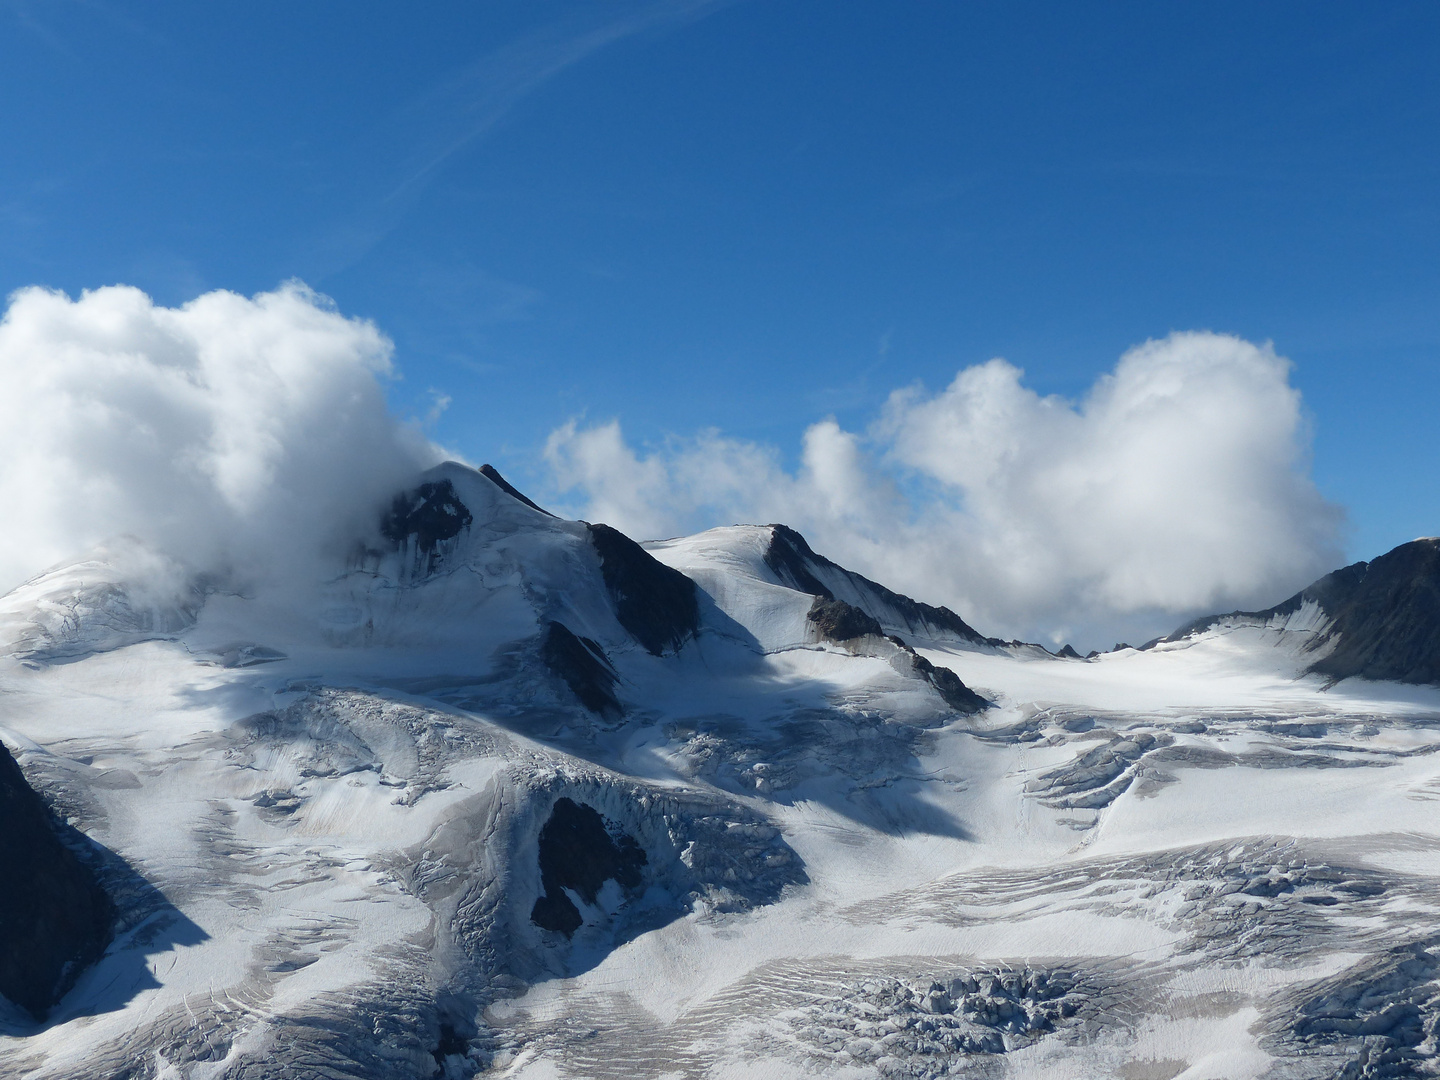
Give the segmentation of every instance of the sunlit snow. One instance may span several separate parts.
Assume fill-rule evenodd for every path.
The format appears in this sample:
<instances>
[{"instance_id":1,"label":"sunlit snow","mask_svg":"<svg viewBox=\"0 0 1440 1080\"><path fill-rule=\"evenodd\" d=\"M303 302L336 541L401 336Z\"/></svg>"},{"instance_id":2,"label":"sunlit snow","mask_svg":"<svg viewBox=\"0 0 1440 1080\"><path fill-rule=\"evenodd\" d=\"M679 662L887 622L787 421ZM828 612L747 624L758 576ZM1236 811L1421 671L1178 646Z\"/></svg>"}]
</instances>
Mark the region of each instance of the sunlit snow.
<instances>
[{"instance_id":1,"label":"sunlit snow","mask_svg":"<svg viewBox=\"0 0 1440 1080\"><path fill-rule=\"evenodd\" d=\"M824 642L806 621L814 597L785 585L765 562L769 527L733 527L646 547L699 586L700 632L674 655L652 656L618 622L584 524L547 517L461 465L438 469L475 516L472 526L432 550L358 551L311 595L257 596L187 579L160 554L113 547L34 579L0 600L0 734L53 807L104 849L123 924L109 951L42 1024L5 1014L0 1059L13 1077L587 1077L926 1076L1251 1078L1393 1075L1434 1067L1440 894L1440 690L1300 674L1314 609L1272 626L1231 622L1184 641L1074 661L913 625L848 577L826 586L995 704L977 715L956 715L934 689L875 645ZM536 926L538 834L561 796L592 808L646 853L643 885L570 895L583 922L571 937ZM559 620L613 663L624 719L591 715L539 658L535 644L547 620Z\"/></svg>"}]
</instances>

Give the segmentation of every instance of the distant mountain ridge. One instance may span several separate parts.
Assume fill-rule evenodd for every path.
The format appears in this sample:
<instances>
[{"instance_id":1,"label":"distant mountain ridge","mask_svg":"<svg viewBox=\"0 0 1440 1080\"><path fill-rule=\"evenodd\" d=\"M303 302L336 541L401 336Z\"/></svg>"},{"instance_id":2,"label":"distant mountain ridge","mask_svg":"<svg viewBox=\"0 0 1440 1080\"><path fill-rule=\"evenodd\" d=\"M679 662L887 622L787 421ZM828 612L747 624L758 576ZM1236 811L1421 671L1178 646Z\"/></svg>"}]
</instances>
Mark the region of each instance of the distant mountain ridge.
<instances>
[{"instance_id":1,"label":"distant mountain ridge","mask_svg":"<svg viewBox=\"0 0 1440 1080\"><path fill-rule=\"evenodd\" d=\"M1143 648L1184 640L1226 625L1257 625L1309 636L1302 650L1318 656L1305 670L1338 680L1354 676L1415 684L1440 684L1440 537L1411 540L1368 562L1357 562L1327 574L1279 604L1267 609L1207 616L1184 625L1166 637L1148 643Z\"/></svg>"}]
</instances>

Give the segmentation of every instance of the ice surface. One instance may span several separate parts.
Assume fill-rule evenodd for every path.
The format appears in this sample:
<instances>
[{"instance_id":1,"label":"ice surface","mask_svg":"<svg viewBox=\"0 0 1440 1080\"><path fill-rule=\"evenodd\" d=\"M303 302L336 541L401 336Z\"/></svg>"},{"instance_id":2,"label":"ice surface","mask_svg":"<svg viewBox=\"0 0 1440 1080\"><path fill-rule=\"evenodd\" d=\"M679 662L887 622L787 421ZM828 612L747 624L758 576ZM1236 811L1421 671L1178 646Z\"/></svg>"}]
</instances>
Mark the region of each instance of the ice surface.
<instances>
[{"instance_id":1,"label":"ice surface","mask_svg":"<svg viewBox=\"0 0 1440 1080\"><path fill-rule=\"evenodd\" d=\"M191 581L158 556L102 554L37 579L0 601L0 736L58 815L94 843L119 914L114 942L42 1025L14 1010L0 1014L0 1071L8 1077L101 1078L936 1076L1122 1078L1433 1076L1440 995L1440 690L1306 675L1316 614L1297 608L1281 626L1233 620L1186 639L1080 661L911 626L907 644L995 704L968 716L873 640L827 641L807 617L816 597L767 565L770 527L718 530L645 548L696 583L696 633L658 657L620 621L587 525L550 518L484 475L450 464L423 481L449 483L471 524L358 552L304 604ZM581 921L565 934L531 918L545 889L541 837L563 799L594 812L617 848L644 853L557 883ZM617 708L588 709L543 655L552 622L604 667ZM826 589L905 638L904 610L837 576Z\"/></svg>"}]
</instances>

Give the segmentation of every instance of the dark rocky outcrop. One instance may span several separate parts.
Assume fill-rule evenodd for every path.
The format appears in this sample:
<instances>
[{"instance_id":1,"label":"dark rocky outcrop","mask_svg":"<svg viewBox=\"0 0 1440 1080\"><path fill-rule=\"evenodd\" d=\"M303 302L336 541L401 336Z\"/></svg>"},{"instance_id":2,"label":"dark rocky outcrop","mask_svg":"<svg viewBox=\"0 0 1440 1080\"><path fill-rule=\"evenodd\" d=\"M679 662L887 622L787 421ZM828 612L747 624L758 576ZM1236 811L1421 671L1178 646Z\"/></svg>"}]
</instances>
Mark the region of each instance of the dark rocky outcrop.
<instances>
[{"instance_id":1,"label":"dark rocky outcrop","mask_svg":"<svg viewBox=\"0 0 1440 1080\"><path fill-rule=\"evenodd\" d=\"M993 703L971 689L949 668L936 666L922 656L912 653L913 670L928 682L954 711L965 714L981 712Z\"/></svg>"},{"instance_id":2,"label":"dark rocky outcrop","mask_svg":"<svg viewBox=\"0 0 1440 1080\"><path fill-rule=\"evenodd\" d=\"M772 535L763 561L782 584L830 600L836 600L835 592L821 580L821 576L841 575L851 583L857 594L871 598L877 607L868 613L883 618L893 614L910 632L929 633L939 631L976 644L1003 645L1002 640L983 637L950 609L921 603L844 568L813 551L800 533L782 524L769 525Z\"/></svg>"},{"instance_id":3,"label":"dark rocky outcrop","mask_svg":"<svg viewBox=\"0 0 1440 1080\"><path fill-rule=\"evenodd\" d=\"M1179 641L1205 632L1227 621L1266 623L1274 619L1283 619L1298 612L1306 600L1314 600L1328 614L1342 605L1345 599L1355 591L1369 563L1360 562L1331 572L1279 604L1257 611L1233 611L1228 613L1203 616L1185 624L1170 634L1150 641L1141 646L1141 650L1148 650L1158 644ZM1117 644L1112 651L1117 651L1124 646Z\"/></svg>"},{"instance_id":4,"label":"dark rocky outcrop","mask_svg":"<svg viewBox=\"0 0 1440 1080\"><path fill-rule=\"evenodd\" d=\"M1425 539L1405 544L1367 564L1361 563L1340 570L1312 586L1321 605L1333 621L1330 634L1338 639L1334 650L1314 665L1311 670L1337 679L1357 675L1371 679L1418 683L1440 683L1440 539Z\"/></svg>"},{"instance_id":5,"label":"dark rocky outcrop","mask_svg":"<svg viewBox=\"0 0 1440 1080\"><path fill-rule=\"evenodd\" d=\"M513 486L492 466L488 464L483 464L479 472L515 499L547 516L554 517L550 512L545 510Z\"/></svg>"},{"instance_id":6,"label":"dark rocky outcrop","mask_svg":"<svg viewBox=\"0 0 1440 1080\"><path fill-rule=\"evenodd\" d=\"M763 561L782 583L799 590L830 600L834 599L833 592L812 573L811 566L816 565L843 569L814 552L800 533L782 524L769 525L772 535Z\"/></svg>"},{"instance_id":7,"label":"dark rocky outcrop","mask_svg":"<svg viewBox=\"0 0 1440 1080\"><path fill-rule=\"evenodd\" d=\"M627 892L638 889L642 882L642 869L648 861L645 851L627 834L612 836L600 814L590 806L562 797L556 801L550 817L540 832L538 854L543 894L532 907L531 921L544 929L570 936L582 925L583 917L565 890L571 890L588 904L594 904L604 883L613 879Z\"/></svg>"},{"instance_id":8,"label":"dark rocky outcrop","mask_svg":"<svg viewBox=\"0 0 1440 1080\"><path fill-rule=\"evenodd\" d=\"M470 511L460 499L449 479L422 483L417 489L396 496L389 511L382 520L381 533L396 546L403 545L413 536L418 552L430 556L443 541L450 540L471 525L473 519Z\"/></svg>"},{"instance_id":9,"label":"dark rocky outcrop","mask_svg":"<svg viewBox=\"0 0 1440 1080\"><path fill-rule=\"evenodd\" d=\"M577 636L561 623L550 621L540 645L540 655L548 668L562 679L586 709L610 719L618 719L624 711L614 691L618 677L600 646L591 639Z\"/></svg>"},{"instance_id":10,"label":"dark rocky outcrop","mask_svg":"<svg viewBox=\"0 0 1440 1080\"><path fill-rule=\"evenodd\" d=\"M982 711L992 703L973 691L950 669L934 665L898 636L886 636L880 622L859 608L846 602L817 596L807 614L807 619L823 639L842 645L860 641L866 637L880 639L876 644L879 654L891 656L891 663L914 674L930 684L953 710L966 714Z\"/></svg>"},{"instance_id":11,"label":"dark rocky outcrop","mask_svg":"<svg viewBox=\"0 0 1440 1080\"><path fill-rule=\"evenodd\" d=\"M1440 684L1440 538L1426 538L1404 544L1368 563L1359 562L1327 574L1282 603L1266 610L1209 616L1187 624L1169 636L1146 646L1185 639L1232 619L1264 624L1297 613L1306 601L1316 602L1328 620L1311 647L1316 650L1329 643L1334 646L1307 669L1337 680L1356 675L1371 679L1424 684Z\"/></svg>"},{"instance_id":12,"label":"dark rocky outcrop","mask_svg":"<svg viewBox=\"0 0 1440 1080\"><path fill-rule=\"evenodd\" d=\"M59 839L45 803L28 784L10 752L0 744L0 864L5 870L4 882L0 886L0 993L41 1020L69 989L80 973L102 955L110 939L115 914L113 905L89 868Z\"/></svg>"},{"instance_id":13,"label":"dark rocky outcrop","mask_svg":"<svg viewBox=\"0 0 1440 1080\"><path fill-rule=\"evenodd\" d=\"M470 1037L464 1034L450 1020L441 1020L439 1024L438 1041L431 1054L437 1066L442 1070L441 1075L445 1075L448 1060L452 1058L460 1059L458 1063L462 1069L466 1064L465 1059L470 1047Z\"/></svg>"},{"instance_id":14,"label":"dark rocky outcrop","mask_svg":"<svg viewBox=\"0 0 1440 1080\"><path fill-rule=\"evenodd\" d=\"M845 602L817 596L807 615L807 619L822 637L828 640L841 643L867 636L885 637L884 629L876 619L859 608Z\"/></svg>"},{"instance_id":15,"label":"dark rocky outcrop","mask_svg":"<svg viewBox=\"0 0 1440 1080\"><path fill-rule=\"evenodd\" d=\"M699 624L699 606L695 584L682 573L661 563L623 533L605 524L588 525L591 541L600 556L603 578L620 624L653 655L661 655L668 651L677 651L697 632Z\"/></svg>"}]
</instances>

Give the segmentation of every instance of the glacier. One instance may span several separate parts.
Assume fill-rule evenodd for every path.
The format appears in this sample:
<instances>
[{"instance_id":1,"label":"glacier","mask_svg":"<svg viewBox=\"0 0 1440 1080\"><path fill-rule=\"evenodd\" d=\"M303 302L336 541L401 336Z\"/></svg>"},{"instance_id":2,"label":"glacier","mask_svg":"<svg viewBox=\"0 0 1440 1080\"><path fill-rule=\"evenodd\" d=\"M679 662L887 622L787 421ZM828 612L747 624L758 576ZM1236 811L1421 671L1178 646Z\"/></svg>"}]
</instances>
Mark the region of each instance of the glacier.
<instances>
[{"instance_id":1,"label":"glacier","mask_svg":"<svg viewBox=\"0 0 1440 1080\"><path fill-rule=\"evenodd\" d=\"M487 469L445 463L417 480L313 589L257 590L121 538L0 597L0 737L114 907L109 946L48 1006L0 1001L0 1070L6 1077L189 1080L430 1077L1113 1077L1129 1080L1431 1076L1440 1072L1440 690L1430 683L1437 541L1418 541L1269 610L1203 619L1166 639L1085 659L984 636L954 612L903 596L827 560L784 525L734 526L642 545L606 526L555 518Z\"/></svg>"}]
</instances>

